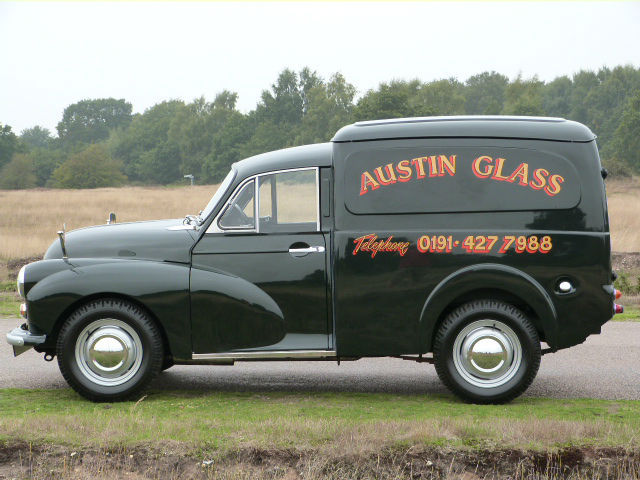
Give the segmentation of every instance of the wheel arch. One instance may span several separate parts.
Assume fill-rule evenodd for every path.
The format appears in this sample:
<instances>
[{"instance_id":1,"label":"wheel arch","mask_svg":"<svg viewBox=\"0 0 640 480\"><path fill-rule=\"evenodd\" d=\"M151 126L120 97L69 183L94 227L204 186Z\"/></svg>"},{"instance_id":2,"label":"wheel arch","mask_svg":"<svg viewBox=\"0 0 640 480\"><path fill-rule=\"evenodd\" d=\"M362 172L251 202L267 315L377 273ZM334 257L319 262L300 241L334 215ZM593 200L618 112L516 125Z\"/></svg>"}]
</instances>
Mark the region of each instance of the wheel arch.
<instances>
[{"instance_id":1,"label":"wheel arch","mask_svg":"<svg viewBox=\"0 0 640 480\"><path fill-rule=\"evenodd\" d=\"M470 301L486 298L507 302L523 310L534 325L540 336L553 350L557 342L557 314L550 295L534 278L522 271L512 267L498 264L481 264L463 268L454 272L445 278L432 290L422 308L419 323L420 339L423 351L428 352L432 350L435 336L439 326L447 315L456 307Z\"/></svg>"},{"instance_id":2,"label":"wheel arch","mask_svg":"<svg viewBox=\"0 0 640 480\"><path fill-rule=\"evenodd\" d=\"M165 356L172 356L171 348L165 327L152 310L139 300L135 298L122 293L105 291L91 294L77 299L66 307L58 316L50 333L47 337L47 347L42 350L47 351L54 354L59 333L64 323L69 317L74 312L83 306L94 301L112 299L118 300L129 303L139 308L147 314L157 327L162 339Z\"/></svg>"},{"instance_id":3,"label":"wheel arch","mask_svg":"<svg viewBox=\"0 0 640 480\"><path fill-rule=\"evenodd\" d=\"M191 331L189 303L189 266L143 260L107 261L98 264L93 260L78 259L66 269L47 276L35 284L27 294L27 306L29 327L47 335L47 340L41 347L41 351L54 351L58 333L64 320L79 306L95 299L112 297L125 300L144 309L148 313L162 333L166 348L177 359L191 359Z\"/></svg>"}]
</instances>

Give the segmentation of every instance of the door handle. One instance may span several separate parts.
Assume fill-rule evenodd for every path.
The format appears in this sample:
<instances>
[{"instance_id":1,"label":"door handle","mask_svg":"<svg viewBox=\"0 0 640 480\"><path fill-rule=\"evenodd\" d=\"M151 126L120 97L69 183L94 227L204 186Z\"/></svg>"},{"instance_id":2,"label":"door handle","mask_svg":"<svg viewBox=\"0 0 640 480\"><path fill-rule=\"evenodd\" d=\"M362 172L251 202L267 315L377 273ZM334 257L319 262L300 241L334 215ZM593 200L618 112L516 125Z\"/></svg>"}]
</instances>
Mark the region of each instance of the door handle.
<instances>
[{"instance_id":1,"label":"door handle","mask_svg":"<svg viewBox=\"0 0 640 480\"><path fill-rule=\"evenodd\" d=\"M296 248L289 248L289 253L294 254L300 254L317 253L321 253L325 252L325 247L323 246L310 246L312 247Z\"/></svg>"}]
</instances>

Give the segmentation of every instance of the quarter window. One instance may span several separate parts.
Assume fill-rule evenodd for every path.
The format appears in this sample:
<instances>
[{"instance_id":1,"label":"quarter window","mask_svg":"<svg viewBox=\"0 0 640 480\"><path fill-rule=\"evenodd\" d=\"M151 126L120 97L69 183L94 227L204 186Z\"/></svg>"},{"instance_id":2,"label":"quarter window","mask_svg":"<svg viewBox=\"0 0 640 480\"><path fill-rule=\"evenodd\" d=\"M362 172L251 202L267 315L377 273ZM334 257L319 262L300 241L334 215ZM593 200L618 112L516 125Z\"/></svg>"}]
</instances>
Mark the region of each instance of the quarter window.
<instances>
[{"instance_id":1,"label":"quarter window","mask_svg":"<svg viewBox=\"0 0 640 480\"><path fill-rule=\"evenodd\" d=\"M255 184L253 179L244 185L229 204L219 221L220 228L225 229L255 229L255 211L254 206Z\"/></svg>"}]
</instances>

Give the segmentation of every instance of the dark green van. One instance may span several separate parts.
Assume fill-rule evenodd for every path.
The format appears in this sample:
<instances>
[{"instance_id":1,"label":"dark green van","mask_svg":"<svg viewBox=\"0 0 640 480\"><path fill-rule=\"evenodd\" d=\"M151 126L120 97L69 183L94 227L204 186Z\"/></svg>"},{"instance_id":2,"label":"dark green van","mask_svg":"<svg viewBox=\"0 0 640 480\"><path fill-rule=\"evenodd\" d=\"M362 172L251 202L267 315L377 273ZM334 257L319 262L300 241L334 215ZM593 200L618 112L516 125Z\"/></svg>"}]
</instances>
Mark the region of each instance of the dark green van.
<instances>
[{"instance_id":1,"label":"dark green van","mask_svg":"<svg viewBox=\"0 0 640 480\"><path fill-rule=\"evenodd\" d=\"M583 125L562 119L513 117L433 117L361 122L341 128L329 143L292 148L258 155L236 163L203 212L175 220L110 224L61 233L42 259L21 269L18 280L26 323L6 335L16 354L33 347L50 361L56 355L63 376L76 391L92 400L117 400L134 396L162 370L174 364L232 364L236 361L277 360L355 360L363 357L390 356L434 363L441 380L461 398L480 403L509 401L524 391L535 378L542 354L582 343L616 312L610 256L610 242L604 176L593 133Z\"/></svg>"}]
</instances>

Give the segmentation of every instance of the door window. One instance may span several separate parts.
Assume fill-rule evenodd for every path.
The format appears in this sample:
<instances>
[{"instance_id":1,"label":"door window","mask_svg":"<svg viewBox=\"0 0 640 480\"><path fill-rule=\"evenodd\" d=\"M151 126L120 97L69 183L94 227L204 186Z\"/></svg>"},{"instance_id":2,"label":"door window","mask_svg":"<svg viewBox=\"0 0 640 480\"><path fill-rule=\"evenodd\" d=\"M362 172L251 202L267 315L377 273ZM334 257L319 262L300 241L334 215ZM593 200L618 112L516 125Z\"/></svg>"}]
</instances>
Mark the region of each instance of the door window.
<instances>
[{"instance_id":1,"label":"door window","mask_svg":"<svg viewBox=\"0 0 640 480\"><path fill-rule=\"evenodd\" d=\"M219 229L210 232L236 230L256 230L261 233L279 232L286 233L303 233L319 231L319 213L318 168L307 168L305 169L285 171L258 175L243 185L233 197L217 222ZM258 182L257 191L255 182ZM256 224L256 214L258 219Z\"/></svg>"},{"instance_id":2,"label":"door window","mask_svg":"<svg viewBox=\"0 0 640 480\"><path fill-rule=\"evenodd\" d=\"M310 232L318 230L318 190L316 169L307 169L263 175L259 177L259 208L260 212L259 227L259 232Z\"/></svg>"}]
</instances>

